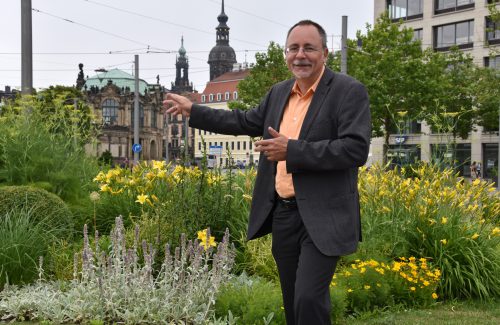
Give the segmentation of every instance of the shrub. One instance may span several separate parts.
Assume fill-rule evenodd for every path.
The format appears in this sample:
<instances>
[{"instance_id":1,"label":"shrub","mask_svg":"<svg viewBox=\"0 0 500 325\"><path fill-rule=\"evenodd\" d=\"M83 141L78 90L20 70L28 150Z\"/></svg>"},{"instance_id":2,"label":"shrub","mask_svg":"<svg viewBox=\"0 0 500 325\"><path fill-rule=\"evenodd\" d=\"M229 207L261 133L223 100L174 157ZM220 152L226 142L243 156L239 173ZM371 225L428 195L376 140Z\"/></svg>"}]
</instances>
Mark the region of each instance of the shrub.
<instances>
[{"instance_id":1,"label":"shrub","mask_svg":"<svg viewBox=\"0 0 500 325\"><path fill-rule=\"evenodd\" d=\"M244 243L241 254L242 256L240 260L240 268L251 275L262 277L275 282L279 282L279 276L274 258L273 258L271 249L272 243L272 239L271 234L263 237L253 240ZM242 243L247 238L241 238Z\"/></svg>"},{"instance_id":2,"label":"shrub","mask_svg":"<svg viewBox=\"0 0 500 325\"><path fill-rule=\"evenodd\" d=\"M449 169L441 170L433 165L423 165L412 171L414 178L405 178L396 170L386 170L374 165L368 172L365 168L361 172L359 186L363 219L364 241L360 246L360 256L382 255L394 260L401 256L421 256L430 260L443 273L438 293L445 298L478 298L485 299L500 296L500 257L499 253L500 241L500 231L498 227L500 220L500 197L491 184L480 180L469 183ZM408 174L402 169L402 175Z\"/></svg>"},{"instance_id":3,"label":"shrub","mask_svg":"<svg viewBox=\"0 0 500 325\"><path fill-rule=\"evenodd\" d=\"M100 194L104 200L115 197L124 202L133 202L140 211L139 215L146 213L149 217L160 216L171 226L171 231L167 235L171 241L177 240L181 232L193 236L198 229L210 227L217 236L222 236L227 224L236 225L240 230L242 222L230 222L234 218L240 220L243 213L247 219L248 213L242 204L252 199L242 188L237 185L236 180L239 176L231 170L222 175L220 170L210 171L206 169L190 168L179 166L172 167L168 166L162 161L153 161L151 162L142 162L133 167L132 171L118 167L105 171L100 172L95 178L100 188Z\"/></svg>"},{"instance_id":4,"label":"shrub","mask_svg":"<svg viewBox=\"0 0 500 325\"><path fill-rule=\"evenodd\" d=\"M339 269L335 275L331 285L334 290L346 292L346 312L352 314L359 314L396 305L402 305L408 307L430 305L437 297L436 291L441 275L441 271L430 266L425 258L417 259L413 257L407 258L402 257L399 261L388 263L371 260L364 261L358 260L348 266Z\"/></svg>"},{"instance_id":5,"label":"shrub","mask_svg":"<svg viewBox=\"0 0 500 325\"><path fill-rule=\"evenodd\" d=\"M7 107L1 117L0 130L0 182L9 185L27 185L34 184L55 193L67 202L78 202L80 198L87 195L92 176L97 172L97 164L96 159L86 155L83 145L80 141L84 141L78 135L71 132L71 125L64 125L71 120L78 124L77 113L69 119L63 116L67 110L61 101L53 112L44 115L43 110L48 107L37 107L37 102L24 97L15 103L15 108ZM72 133L69 137L65 132Z\"/></svg>"},{"instance_id":6,"label":"shrub","mask_svg":"<svg viewBox=\"0 0 500 325\"><path fill-rule=\"evenodd\" d=\"M285 317L282 300L281 292L279 286L272 282L256 277L249 277L245 273L232 280L222 288L215 304L216 316L222 317L227 315L230 310L233 315L237 317L240 324L265 324L264 319L272 318L270 324L285 324Z\"/></svg>"},{"instance_id":7,"label":"shrub","mask_svg":"<svg viewBox=\"0 0 500 325\"><path fill-rule=\"evenodd\" d=\"M42 189L28 186L5 186L0 188L0 219L7 213L17 213L14 211L29 211L30 221L35 224L39 223L48 230L55 236L59 238L71 238L73 233L73 218L71 213L66 204L57 196Z\"/></svg>"},{"instance_id":8,"label":"shrub","mask_svg":"<svg viewBox=\"0 0 500 325\"><path fill-rule=\"evenodd\" d=\"M121 218L117 218L114 230L111 234L111 252L108 256L101 250L98 238L93 249L85 228L84 233L84 248L81 255L82 270L78 273L76 267L73 281L64 283L39 281L34 284L20 288L7 286L0 294L0 318L4 320L24 318L28 320L49 320L57 323L68 322L87 322L94 320L109 323L200 323L213 317L213 305L220 286L230 278L229 272L234 260L234 254L229 242L229 234L227 233L215 252L210 248L205 250L197 240L187 242L184 238L172 257L168 246L159 273L155 276L152 265L157 252L143 240L142 244L144 264L140 264L138 254L139 238L135 238L133 247L129 249L125 243L124 230Z\"/></svg>"}]
</instances>

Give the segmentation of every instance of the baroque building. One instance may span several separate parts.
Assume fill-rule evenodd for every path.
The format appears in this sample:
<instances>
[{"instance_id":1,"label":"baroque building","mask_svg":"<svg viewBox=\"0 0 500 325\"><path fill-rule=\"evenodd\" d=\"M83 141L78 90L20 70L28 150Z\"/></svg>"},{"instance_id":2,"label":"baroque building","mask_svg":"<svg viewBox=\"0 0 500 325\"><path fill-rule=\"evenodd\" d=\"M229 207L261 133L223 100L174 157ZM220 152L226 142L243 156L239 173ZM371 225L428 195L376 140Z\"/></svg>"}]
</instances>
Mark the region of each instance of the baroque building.
<instances>
[{"instance_id":1,"label":"baroque building","mask_svg":"<svg viewBox=\"0 0 500 325\"><path fill-rule=\"evenodd\" d=\"M134 144L134 137L133 133L134 125L134 105L135 77L119 69L101 70L96 75L86 79L83 78L83 64L80 64L80 71L77 81L77 86L84 93L87 103L93 107L94 113L102 125L98 143L90 151L94 154L100 156L106 151L110 152L115 163L120 163L124 161L133 159L132 145ZM158 84L149 84L140 78L139 83L139 112L140 142L142 149L139 159L148 160L154 159L159 161L164 155L164 131L162 104L165 89Z\"/></svg>"}]
</instances>

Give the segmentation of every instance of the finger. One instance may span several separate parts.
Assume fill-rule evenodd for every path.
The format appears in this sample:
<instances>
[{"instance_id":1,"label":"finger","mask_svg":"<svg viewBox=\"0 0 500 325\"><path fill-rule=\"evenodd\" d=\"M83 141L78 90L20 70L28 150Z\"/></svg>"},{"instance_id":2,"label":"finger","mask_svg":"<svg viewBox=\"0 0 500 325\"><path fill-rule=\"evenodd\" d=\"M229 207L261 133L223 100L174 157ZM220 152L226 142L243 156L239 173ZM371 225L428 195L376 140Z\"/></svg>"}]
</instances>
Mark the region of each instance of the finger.
<instances>
[{"instance_id":1,"label":"finger","mask_svg":"<svg viewBox=\"0 0 500 325\"><path fill-rule=\"evenodd\" d=\"M280 137L281 135L281 134L271 127L268 127L268 130L271 136L275 138Z\"/></svg>"},{"instance_id":2,"label":"finger","mask_svg":"<svg viewBox=\"0 0 500 325\"><path fill-rule=\"evenodd\" d=\"M273 141L268 139L266 140L260 140L255 142L255 145L258 146L266 146L271 144L272 142Z\"/></svg>"}]
</instances>

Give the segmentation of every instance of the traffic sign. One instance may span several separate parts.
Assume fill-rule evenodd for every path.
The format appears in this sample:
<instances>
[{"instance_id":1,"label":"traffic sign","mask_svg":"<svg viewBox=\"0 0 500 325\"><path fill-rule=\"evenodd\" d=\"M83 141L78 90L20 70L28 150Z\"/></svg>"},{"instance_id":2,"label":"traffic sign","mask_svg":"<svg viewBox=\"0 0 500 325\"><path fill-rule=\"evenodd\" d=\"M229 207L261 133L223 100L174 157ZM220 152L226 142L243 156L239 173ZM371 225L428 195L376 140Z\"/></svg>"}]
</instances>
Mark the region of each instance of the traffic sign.
<instances>
[{"instance_id":1,"label":"traffic sign","mask_svg":"<svg viewBox=\"0 0 500 325\"><path fill-rule=\"evenodd\" d=\"M221 156L222 154L222 146L212 145L214 146L209 146L209 150L208 154L213 155Z\"/></svg>"},{"instance_id":2,"label":"traffic sign","mask_svg":"<svg viewBox=\"0 0 500 325\"><path fill-rule=\"evenodd\" d=\"M133 144L132 149L132 150L134 153L138 153L142 151L142 146L139 144Z\"/></svg>"}]
</instances>

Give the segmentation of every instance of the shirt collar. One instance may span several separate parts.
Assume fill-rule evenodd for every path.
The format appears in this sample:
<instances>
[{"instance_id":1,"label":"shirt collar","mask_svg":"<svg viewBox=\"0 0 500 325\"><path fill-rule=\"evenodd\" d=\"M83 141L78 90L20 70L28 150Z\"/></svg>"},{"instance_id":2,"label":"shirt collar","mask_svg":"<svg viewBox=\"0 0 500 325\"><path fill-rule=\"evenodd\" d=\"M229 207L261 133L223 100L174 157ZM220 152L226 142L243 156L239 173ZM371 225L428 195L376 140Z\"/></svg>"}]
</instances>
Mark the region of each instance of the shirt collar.
<instances>
[{"instance_id":1,"label":"shirt collar","mask_svg":"<svg viewBox=\"0 0 500 325\"><path fill-rule=\"evenodd\" d=\"M302 93L296 81L295 82L292 89L291 93L294 94L296 94L302 97L312 92L313 93L315 92L318 85L324 73L325 68L323 65L323 68L320 74L312 86L307 90L305 94L302 94Z\"/></svg>"}]
</instances>

